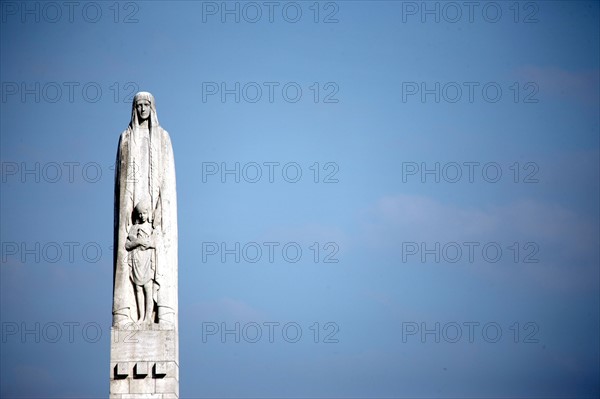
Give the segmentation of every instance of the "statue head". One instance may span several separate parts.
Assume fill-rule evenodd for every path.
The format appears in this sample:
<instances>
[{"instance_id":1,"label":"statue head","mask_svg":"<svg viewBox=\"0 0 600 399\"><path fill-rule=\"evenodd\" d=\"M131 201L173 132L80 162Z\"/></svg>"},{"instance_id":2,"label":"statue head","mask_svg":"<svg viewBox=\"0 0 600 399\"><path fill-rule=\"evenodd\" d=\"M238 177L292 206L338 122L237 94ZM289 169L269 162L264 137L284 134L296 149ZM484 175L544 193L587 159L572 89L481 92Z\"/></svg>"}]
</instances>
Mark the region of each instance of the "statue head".
<instances>
[{"instance_id":1,"label":"statue head","mask_svg":"<svg viewBox=\"0 0 600 399\"><path fill-rule=\"evenodd\" d=\"M135 207L134 210L135 215L135 219L140 223L144 223L152 220L152 209L150 203L148 199L144 199L139 201Z\"/></svg>"},{"instance_id":2,"label":"statue head","mask_svg":"<svg viewBox=\"0 0 600 399\"><path fill-rule=\"evenodd\" d=\"M133 97L132 108L132 116L130 126L134 129L147 120L149 125L150 126L158 126L158 119L157 117L155 100L152 94L148 92L139 92Z\"/></svg>"}]
</instances>

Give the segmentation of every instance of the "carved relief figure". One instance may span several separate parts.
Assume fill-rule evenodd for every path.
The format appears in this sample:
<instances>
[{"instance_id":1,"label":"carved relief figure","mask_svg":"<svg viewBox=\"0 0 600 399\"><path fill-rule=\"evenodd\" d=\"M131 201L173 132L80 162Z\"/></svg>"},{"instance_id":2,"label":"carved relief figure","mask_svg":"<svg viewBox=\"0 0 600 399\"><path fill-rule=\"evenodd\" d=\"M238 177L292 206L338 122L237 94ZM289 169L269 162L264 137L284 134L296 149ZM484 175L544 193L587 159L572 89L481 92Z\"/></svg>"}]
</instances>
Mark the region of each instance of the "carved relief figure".
<instances>
[{"instance_id":1,"label":"carved relief figure","mask_svg":"<svg viewBox=\"0 0 600 399\"><path fill-rule=\"evenodd\" d=\"M118 326L142 320L151 323L177 323L177 215L175 169L171 141L168 133L159 125L154 97L150 93L140 92L133 98L131 120L127 129L121 134L117 153L115 177L114 263L113 308L113 325Z\"/></svg>"},{"instance_id":2,"label":"carved relief figure","mask_svg":"<svg viewBox=\"0 0 600 399\"><path fill-rule=\"evenodd\" d=\"M150 203L146 200L141 200L134 209L136 217L135 222L130 228L126 243L126 250L130 251L129 256L129 266L131 270L131 278L134 285L137 305L138 317L138 321L143 322L149 322L153 321L153 315L155 299L153 291L155 276L155 237L153 228L150 222L151 214L151 210Z\"/></svg>"}]
</instances>

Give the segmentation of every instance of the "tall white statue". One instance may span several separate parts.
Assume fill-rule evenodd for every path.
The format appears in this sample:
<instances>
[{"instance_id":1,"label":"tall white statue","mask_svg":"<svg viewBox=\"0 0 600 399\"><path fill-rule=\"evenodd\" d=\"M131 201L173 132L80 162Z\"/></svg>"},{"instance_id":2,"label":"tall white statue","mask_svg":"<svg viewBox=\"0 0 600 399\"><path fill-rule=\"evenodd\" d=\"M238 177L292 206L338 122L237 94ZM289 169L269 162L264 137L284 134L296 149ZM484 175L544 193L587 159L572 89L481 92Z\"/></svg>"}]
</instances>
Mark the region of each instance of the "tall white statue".
<instances>
[{"instance_id":1,"label":"tall white statue","mask_svg":"<svg viewBox=\"0 0 600 399\"><path fill-rule=\"evenodd\" d=\"M117 155L115 181L114 247L113 324L111 329L110 384L110 399L179 398L178 292L177 217L175 171L172 145L168 133L159 125L154 97L149 93L140 91L133 99L131 122L120 138Z\"/></svg>"},{"instance_id":2,"label":"tall white statue","mask_svg":"<svg viewBox=\"0 0 600 399\"><path fill-rule=\"evenodd\" d=\"M169 134L159 125L154 97L149 92L139 92L134 97L130 124L120 137L116 162L115 186L113 319L113 326L121 326L133 323L153 324L177 323L178 302L177 297L177 276L178 270L177 247L177 215L175 170L172 146Z\"/></svg>"}]
</instances>

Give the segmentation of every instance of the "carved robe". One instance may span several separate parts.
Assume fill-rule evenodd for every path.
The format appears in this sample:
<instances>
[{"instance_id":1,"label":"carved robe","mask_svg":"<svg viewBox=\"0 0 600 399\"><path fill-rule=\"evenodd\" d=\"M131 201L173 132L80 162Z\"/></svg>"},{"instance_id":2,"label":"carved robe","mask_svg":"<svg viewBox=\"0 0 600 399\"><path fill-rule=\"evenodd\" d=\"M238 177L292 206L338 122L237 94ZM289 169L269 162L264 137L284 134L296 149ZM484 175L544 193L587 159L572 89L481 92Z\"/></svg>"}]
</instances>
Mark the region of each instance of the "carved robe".
<instances>
[{"instance_id":1,"label":"carved robe","mask_svg":"<svg viewBox=\"0 0 600 399\"><path fill-rule=\"evenodd\" d=\"M177 323L178 306L177 289L178 268L177 247L177 213L175 168L171 141L168 133L158 123L154 98L150 93L140 92L133 99L131 124L120 136L115 167L114 249L113 326L122 325L137 321L137 308L131 271L128 261L128 252L125 247L128 234L134 222L134 207L143 198L149 199L152 207L152 223L156 235L154 255L154 297L157 313L154 319L161 323L166 322ZM135 105L140 98L150 101L149 129L140 128Z\"/></svg>"},{"instance_id":2,"label":"carved robe","mask_svg":"<svg viewBox=\"0 0 600 399\"><path fill-rule=\"evenodd\" d=\"M132 249L129 253L129 263L133 283L138 286L143 286L152 280L156 281L156 270L154 266L156 258L154 248L148 248L146 249L139 247ZM146 231L148 228L151 229L150 223L146 223L142 224L136 224L130 229L128 240L131 241L135 241L139 239L147 239L152 237L152 231ZM152 298L156 301L156 295Z\"/></svg>"}]
</instances>

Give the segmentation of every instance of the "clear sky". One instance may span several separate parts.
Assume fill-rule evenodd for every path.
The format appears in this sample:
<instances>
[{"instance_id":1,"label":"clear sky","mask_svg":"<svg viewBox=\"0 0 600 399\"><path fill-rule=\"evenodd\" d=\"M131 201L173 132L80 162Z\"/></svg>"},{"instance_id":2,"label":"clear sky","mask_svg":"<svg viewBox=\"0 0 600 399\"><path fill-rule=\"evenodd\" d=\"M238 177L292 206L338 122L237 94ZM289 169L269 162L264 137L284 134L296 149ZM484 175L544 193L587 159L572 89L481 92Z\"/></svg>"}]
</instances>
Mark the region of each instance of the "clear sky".
<instances>
[{"instance_id":1,"label":"clear sky","mask_svg":"<svg viewBox=\"0 0 600 399\"><path fill-rule=\"evenodd\" d=\"M130 120L132 94L140 89L154 93L160 123L171 135L176 162L179 230L180 390L184 398L527 397L599 397L599 340L599 2L405 2L397 1L277 2L2 2L0 23L1 125L1 324L1 397L108 397L112 295L113 167L118 139Z\"/></svg>"}]
</instances>

